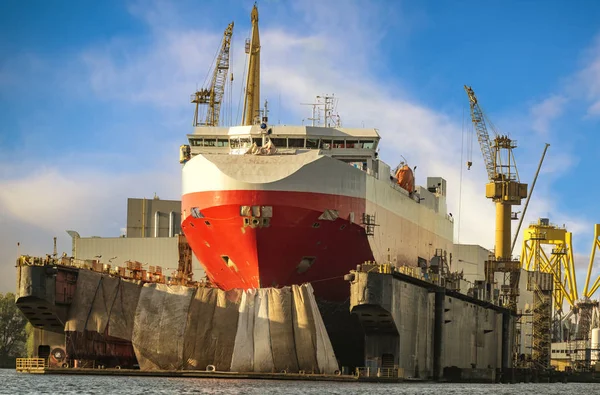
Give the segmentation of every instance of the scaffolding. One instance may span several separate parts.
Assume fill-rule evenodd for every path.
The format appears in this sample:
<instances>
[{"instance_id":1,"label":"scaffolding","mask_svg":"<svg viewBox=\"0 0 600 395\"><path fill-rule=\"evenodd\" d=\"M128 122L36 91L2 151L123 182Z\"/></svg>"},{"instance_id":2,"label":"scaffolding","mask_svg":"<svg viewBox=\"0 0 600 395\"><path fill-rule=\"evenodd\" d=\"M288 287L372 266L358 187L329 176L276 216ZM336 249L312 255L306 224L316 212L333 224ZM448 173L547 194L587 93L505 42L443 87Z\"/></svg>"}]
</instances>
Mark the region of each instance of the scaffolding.
<instances>
[{"instance_id":1,"label":"scaffolding","mask_svg":"<svg viewBox=\"0 0 600 395\"><path fill-rule=\"evenodd\" d=\"M552 304L551 298L552 290L544 290L538 283L532 284L533 290L533 306L532 335L532 360L536 368L541 369L549 368L550 364L551 348L551 326Z\"/></svg>"}]
</instances>

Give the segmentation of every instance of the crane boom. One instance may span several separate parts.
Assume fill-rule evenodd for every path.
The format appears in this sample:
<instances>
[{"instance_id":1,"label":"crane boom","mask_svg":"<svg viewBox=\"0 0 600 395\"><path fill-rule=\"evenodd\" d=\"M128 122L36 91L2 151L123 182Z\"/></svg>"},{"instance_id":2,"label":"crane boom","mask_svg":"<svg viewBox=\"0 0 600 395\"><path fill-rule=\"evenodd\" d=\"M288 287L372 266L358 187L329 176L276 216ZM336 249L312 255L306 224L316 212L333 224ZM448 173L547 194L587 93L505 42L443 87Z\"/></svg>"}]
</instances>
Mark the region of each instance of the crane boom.
<instances>
[{"instance_id":1,"label":"crane boom","mask_svg":"<svg viewBox=\"0 0 600 395\"><path fill-rule=\"evenodd\" d=\"M251 12L251 22L252 26L251 37L246 42L246 46L245 50L248 55L248 64L243 111L242 125L252 125L256 123L260 120L260 67L260 41L258 25L258 11L256 3Z\"/></svg>"},{"instance_id":2,"label":"crane boom","mask_svg":"<svg viewBox=\"0 0 600 395\"><path fill-rule=\"evenodd\" d=\"M469 98L471 115L472 121L476 131L478 140L480 145L489 179L493 181L496 177L496 172L493 153L488 132L487 131L484 114L479 105L474 92L471 87L464 85L464 88Z\"/></svg>"},{"instance_id":3,"label":"crane boom","mask_svg":"<svg viewBox=\"0 0 600 395\"><path fill-rule=\"evenodd\" d=\"M196 104L194 116L193 126L218 126L219 122L221 105L224 95L226 81L229 69L230 49L234 23L232 21L225 30L220 49L217 56L211 80L211 85L207 88L198 90L191 97L191 102ZM206 116L204 122L200 122L199 105L207 105Z\"/></svg>"}]
</instances>

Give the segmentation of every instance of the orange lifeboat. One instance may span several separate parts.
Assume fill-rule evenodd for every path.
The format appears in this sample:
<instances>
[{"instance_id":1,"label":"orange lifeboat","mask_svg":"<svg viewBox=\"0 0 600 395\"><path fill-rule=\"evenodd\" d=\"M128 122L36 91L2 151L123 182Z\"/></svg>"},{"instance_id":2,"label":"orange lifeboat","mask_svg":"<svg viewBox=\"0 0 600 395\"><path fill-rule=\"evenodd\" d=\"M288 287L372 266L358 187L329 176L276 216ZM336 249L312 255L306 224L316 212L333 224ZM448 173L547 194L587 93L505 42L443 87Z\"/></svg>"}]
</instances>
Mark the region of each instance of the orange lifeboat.
<instances>
[{"instance_id":1,"label":"orange lifeboat","mask_svg":"<svg viewBox=\"0 0 600 395\"><path fill-rule=\"evenodd\" d=\"M414 175L412 170L406 165L404 165L398 169L395 175L395 177L399 186L404 189L410 193L414 192Z\"/></svg>"}]
</instances>

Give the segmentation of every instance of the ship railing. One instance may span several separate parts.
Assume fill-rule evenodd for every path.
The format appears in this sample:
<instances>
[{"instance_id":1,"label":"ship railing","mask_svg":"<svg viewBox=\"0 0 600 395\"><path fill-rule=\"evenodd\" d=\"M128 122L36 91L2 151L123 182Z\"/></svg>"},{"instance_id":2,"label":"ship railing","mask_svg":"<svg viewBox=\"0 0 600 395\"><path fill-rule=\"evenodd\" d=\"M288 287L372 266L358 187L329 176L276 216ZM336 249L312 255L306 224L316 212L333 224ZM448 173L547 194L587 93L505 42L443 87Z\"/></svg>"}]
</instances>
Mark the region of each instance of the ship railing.
<instances>
[{"instance_id":1,"label":"ship railing","mask_svg":"<svg viewBox=\"0 0 600 395\"><path fill-rule=\"evenodd\" d=\"M384 368L378 367L377 368L371 367L357 367L355 374L358 377L372 377L383 378L396 379L404 377L404 369L399 367L388 368Z\"/></svg>"},{"instance_id":2,"label":"ship railing","mask_svg":"<svg viewBox=\"0 0 600 395\"><path fill-rule=\"evenodd\" d=\"M16 371L37 370L42 370L48 366L47 359L41 358L16 358Z\"/></svg>"}]
</instances>

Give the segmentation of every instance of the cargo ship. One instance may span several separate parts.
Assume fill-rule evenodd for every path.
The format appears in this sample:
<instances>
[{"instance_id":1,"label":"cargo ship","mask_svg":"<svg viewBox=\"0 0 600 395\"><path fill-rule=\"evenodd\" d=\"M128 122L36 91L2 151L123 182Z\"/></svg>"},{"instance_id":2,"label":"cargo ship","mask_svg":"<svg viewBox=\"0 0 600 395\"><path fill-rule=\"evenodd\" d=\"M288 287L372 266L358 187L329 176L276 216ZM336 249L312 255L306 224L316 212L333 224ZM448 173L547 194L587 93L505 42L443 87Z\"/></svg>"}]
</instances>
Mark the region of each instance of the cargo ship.
<instances>
[{"instance_id":1,"label":"cargo ship","mask_svg":"<svg viewBox=\"0 0 600 395\"><path fill-rule=\"evenodd\" d=\"M323 96L314 106L323 116L322 122L307 127L269 124L267 103L260 105L260 45L258 29L258 11L255 5L251 13L252 35L245 45L248 56L242 125L222 128L216 121L227 72L232 23L226 30L211 86L192 95L196 108L193 132L187 135L188 144L181 146L180 159L182 166L182 228L194 253L203 266L210 281L223 290L275 287L311 282L319 300L346 301L350 292L342 277L357 265L367 261L387 262L397 266L427 266L438 251L452 252L453 243L453 221L446 208L446 181L440 177L428 177L426 187L416 186L413 169L403 161L393 170L378 157L381 137L376 129L342 127L333 112L333 96ZM206 121L200 122L198 103L208 104Z\"/></svg>"}]
</instances>

